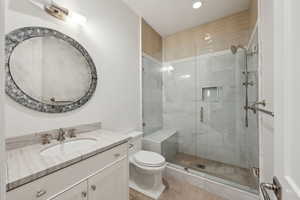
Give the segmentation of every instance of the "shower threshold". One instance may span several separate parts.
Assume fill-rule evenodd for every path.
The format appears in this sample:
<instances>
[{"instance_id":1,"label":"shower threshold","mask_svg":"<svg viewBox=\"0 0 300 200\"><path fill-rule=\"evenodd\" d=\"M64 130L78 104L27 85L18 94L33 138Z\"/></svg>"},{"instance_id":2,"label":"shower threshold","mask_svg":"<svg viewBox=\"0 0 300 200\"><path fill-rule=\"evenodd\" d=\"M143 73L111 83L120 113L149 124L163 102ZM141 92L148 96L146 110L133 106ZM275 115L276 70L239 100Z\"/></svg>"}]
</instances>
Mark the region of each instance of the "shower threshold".
<instances>
[{"instance_id":1,"label":"shower threshold","mask_svg":"<svg viewBox=\"0 0 300 200\"><path fill-rule=\"evenodd\" d=\"M170 163L179 166L183 167L186 171L191 172L199 172L206 177L225 184L236 187L240 189L246 190L252 193L257 193L258 189L258 179L252 174L250 169L240 167L216 161L210 160L195 156L182 153L177 153L174 159L167 161Z\"/></svg>"}]
</instances>

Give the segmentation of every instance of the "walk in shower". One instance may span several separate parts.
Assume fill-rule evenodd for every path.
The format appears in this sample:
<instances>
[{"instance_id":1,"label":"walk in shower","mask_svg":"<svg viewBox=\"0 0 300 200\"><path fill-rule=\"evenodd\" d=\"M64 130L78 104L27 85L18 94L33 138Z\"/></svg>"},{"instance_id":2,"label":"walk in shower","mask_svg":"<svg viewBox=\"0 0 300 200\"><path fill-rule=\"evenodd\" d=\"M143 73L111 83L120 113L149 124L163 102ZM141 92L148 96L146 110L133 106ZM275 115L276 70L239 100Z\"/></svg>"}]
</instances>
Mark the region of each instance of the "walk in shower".
<instances>
[{"instance_id":1,"label":"walk in shower","mask_svg":"<svg viewBox=\"0 0 300 200\"><path fill-rule=\"evenodd\" d=\"M160 63L144 55L143 60L143 107L144 129L145 136L162 129L169 130L176 130L176 134L162 142L162 153L168 162L170 166L225 184L255 193L258 191L259 161L258 116L248 108L258 101L258 40L256 31L246 44L229 44L227 49L208 51L204 52L202 46L194 41L194 56L186 57L182 59L171 59Z\"/></svg>"},{"instance_id":2,"label":"walk in shower","mask_svg":"<svg viewBox=\"0 0 300 200\"><path fill-rule=\"evenodd\" d=\"M257 101L258 91L258 86L257 69L258 63L256 51L258 47L256 38L254 41L255 45L248 50L240 48L234 55L231 50L226 50L214 53L203 54L196 57L170 62L165 64L169 70L163 71L163 97L164 101L163 120L164 128L177 129L177 139L172 138L168 143L173 143L178 146L176 154L163 153L168 162L182 167L187 171L204 173L210 177L235 186L251 191L256 192L258 185L258 181L253 174L259 166L258 159L258 133L257 116L245 108ZM255 53L248 53L253 50Z\"/></svg>"}]
</instances>

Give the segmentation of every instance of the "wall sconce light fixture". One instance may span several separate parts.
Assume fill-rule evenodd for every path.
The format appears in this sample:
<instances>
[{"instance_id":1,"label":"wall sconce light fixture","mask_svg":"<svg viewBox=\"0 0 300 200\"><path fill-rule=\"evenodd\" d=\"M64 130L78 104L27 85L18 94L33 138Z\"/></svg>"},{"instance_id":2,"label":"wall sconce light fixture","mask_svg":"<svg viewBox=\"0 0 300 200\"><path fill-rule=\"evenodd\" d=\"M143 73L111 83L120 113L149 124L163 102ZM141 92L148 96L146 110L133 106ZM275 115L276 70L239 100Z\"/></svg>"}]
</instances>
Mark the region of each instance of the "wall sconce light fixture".
<instances>
[{"instance_id":1,"label":"wall sconce light fixture","mask_svg":"<svg viewBox=\"0 0 300 200\"><path fill-rule=\"evenodd\" d=\"M41 5L41 3L40 3L35 0L30 0L30 2L46 11L48 14L60 20L72 23L83 25L87 22L87 18L84 16L77 13L73 12L68 9L61 6L60 6L52 1L51 1L48 3Z\"/></svg>"}]
</instances>

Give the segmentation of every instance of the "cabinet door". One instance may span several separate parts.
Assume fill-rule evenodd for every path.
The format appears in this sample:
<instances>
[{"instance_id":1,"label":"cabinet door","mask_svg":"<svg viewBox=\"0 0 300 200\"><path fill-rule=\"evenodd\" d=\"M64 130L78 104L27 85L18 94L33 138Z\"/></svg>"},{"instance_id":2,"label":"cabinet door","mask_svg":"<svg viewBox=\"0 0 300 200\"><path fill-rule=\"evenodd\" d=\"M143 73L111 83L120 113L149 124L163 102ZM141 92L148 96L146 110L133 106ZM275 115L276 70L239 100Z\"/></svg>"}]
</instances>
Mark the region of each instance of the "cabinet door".
<instances>
[{"instance_id":1,"label":"cabinet door","mask_svg":"<svg viewBox=\"0 0 300 200\"><path fill-rule=\"evenodd\" d=\"M129 195L128 192L129 188L128 183L128 162L127 158L124 159L118 162L113 165L103 169L103 170L88 180L89 191L88 196L89 194L89 200L128 200Z\"/></svg>"},{"instance_id":2,"label":"cabinet door","mask_svg":"<svg viewBox=\"0 0 300 200\"><path fill-rule=\"evenodd\" d=\"M51 200L86 200L88 199L87 188L87 181L85 181L62 193L55 197L50 199Z\"/></svg>"}]
</instances>

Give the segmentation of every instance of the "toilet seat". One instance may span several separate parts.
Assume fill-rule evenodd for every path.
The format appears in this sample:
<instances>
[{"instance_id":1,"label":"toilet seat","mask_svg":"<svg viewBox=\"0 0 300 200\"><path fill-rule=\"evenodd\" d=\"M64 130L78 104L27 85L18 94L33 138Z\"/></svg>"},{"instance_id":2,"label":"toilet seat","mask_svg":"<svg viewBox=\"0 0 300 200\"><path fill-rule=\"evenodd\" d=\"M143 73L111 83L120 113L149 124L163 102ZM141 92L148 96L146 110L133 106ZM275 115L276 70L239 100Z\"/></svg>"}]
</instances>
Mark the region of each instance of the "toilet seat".
<instances>
[{"instance_id":1,"label":"toilet seat","mask_svg":"<svg viewBox=\"0 0 300 200\"><path fill-rule=\"evenodd\" d=\"M165 158L159 154L154 152L144 151L140 151L136 153L135 153L133 157L134 157L134 161L139 165L147 167L160 167L166 164L165 159Z\"/></svg>"}]
</instances>

